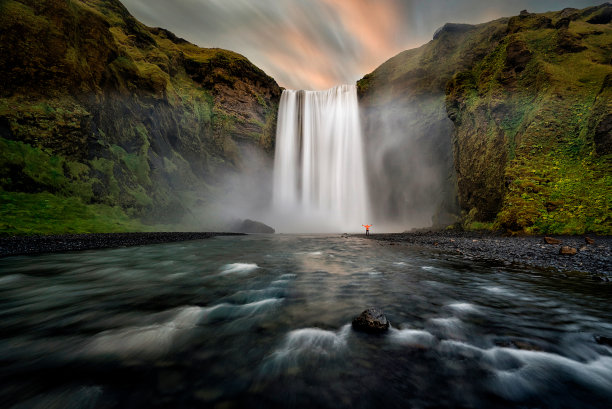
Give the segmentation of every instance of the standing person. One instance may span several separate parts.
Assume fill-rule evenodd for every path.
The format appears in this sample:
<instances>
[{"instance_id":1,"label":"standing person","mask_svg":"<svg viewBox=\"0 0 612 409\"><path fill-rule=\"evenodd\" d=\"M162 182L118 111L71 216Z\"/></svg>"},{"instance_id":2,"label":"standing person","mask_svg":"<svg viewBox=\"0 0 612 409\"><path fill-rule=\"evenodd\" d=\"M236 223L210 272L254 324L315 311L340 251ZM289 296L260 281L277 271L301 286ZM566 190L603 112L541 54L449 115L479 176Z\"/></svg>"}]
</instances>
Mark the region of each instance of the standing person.
<instances>
[{"instance_id":1,"label":"standing person","mask_svg":"<svg viewBox=\"0 0 612 409\"><path fill-rule=\"evenodd\" d=\"M369 236L369 228L373 226L371 225L363 225L361 226L365 227L366 231L366 236Z\"/></svg>"}]
</instances>

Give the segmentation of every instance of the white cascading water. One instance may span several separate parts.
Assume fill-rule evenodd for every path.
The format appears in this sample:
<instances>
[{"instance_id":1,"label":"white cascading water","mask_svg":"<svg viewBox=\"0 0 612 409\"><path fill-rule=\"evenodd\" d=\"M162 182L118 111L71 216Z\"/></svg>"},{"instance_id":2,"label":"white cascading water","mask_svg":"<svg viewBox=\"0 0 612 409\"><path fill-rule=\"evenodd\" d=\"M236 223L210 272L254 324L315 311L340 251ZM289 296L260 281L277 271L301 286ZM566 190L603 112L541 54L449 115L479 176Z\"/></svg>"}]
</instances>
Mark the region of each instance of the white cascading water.
<instances>
[{"instance_id":1,"label":"white cascading water","mask_svg":"<svg viewBox=\"0 0 612 409\"><path fill-rule=\"evenodd\" d=\"M279 109L277 130L274 175L274 208L277 218L276 225L281 232L352 232L361 230L361 224L371 224L368 218L368 199L366 183L362 135L359 116L356 85L341 85L325 91L305 91L285 90L282 94Z\"/></svg>"}]
</instances>

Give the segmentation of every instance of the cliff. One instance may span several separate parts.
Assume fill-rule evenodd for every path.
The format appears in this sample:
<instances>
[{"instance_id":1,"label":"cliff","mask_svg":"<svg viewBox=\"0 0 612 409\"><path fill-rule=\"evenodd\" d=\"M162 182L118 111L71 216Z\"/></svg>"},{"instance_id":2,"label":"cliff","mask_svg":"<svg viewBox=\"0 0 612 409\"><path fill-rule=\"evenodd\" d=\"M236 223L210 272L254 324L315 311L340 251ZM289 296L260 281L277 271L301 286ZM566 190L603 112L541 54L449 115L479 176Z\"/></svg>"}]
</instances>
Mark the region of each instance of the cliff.
<instances>
[{"instance_id":1,"label":"cliff","mask_svg":"<svg viewBox=\"0 0 612 409\"><path fill-rule=\"evenodd\" d=\"M448 24L438 31L431 42L418 49L406 51L393 58L359 81L367 136L371 146L386 145L379 130L387 128L400 129L399 143L416 149L418 156L404 153L387 153L405 169L412 160L429 170L428 180L415 171L398 177L391 167L378 174L381 179L386 178L400 190L427 181L423 194L419 198L422 208L429 204L434 191L438 191L434 220L447 222L453 218L443 215L454 212L449 201L455 188L464 228L502 228L512 232L555 233L612 232L612 182L612 102L610 86L612 82L612 5L606 4L581 10L571 9L541 14L523 12L518 16L475 26Z\"/></svg>"},{"instance_id":2,"label":"cliff","mask_svg":"<svg viewBox=\"0 0 612 409\"><path fill-rule=\"evenodd\" d=\"M227 50L199 48L163 29L147 27L136 20L118 0L7 0L0 3L0 191L1 214L0 232L56 232L143 230L159 228L161 224L189 223L191 228L198 228L189 218L194 208L207 206L223 187L221 183L224 176L248 168L247 154L249 150L263 151L268 157L273 151L277 107L281 91L275 81L240 55Z\"/></svg>"}]
</instances>

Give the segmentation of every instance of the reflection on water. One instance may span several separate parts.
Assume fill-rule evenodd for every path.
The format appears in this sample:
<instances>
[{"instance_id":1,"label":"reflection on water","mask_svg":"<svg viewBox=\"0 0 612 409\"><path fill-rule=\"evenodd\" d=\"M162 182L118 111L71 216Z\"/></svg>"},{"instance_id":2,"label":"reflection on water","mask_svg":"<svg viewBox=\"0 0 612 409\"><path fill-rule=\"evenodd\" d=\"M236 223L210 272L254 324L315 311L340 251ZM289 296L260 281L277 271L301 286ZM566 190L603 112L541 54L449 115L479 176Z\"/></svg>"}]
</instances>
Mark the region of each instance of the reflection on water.
<instances>
[{"instance_id":1,"label":"reflection on water","mask_svg":"<svg viewBox=\"0 0 612 409\"><path fill-rule=\"evenodd\" d=\"M579 278L560 278L552 274L463 261L420 250L383 246L375 241L331 236L274 236L223 237L184 243L4 259L0 261L0 399L5 408L305 407L354 408L387 407L563 407L608 408L612 400L612 349L594 341L594 335L611 336L610 284L587 282ZM382 307L393 326L386 335L376 336L353 332L349 321L368 306Z\"/></svg>"}]
</instances>

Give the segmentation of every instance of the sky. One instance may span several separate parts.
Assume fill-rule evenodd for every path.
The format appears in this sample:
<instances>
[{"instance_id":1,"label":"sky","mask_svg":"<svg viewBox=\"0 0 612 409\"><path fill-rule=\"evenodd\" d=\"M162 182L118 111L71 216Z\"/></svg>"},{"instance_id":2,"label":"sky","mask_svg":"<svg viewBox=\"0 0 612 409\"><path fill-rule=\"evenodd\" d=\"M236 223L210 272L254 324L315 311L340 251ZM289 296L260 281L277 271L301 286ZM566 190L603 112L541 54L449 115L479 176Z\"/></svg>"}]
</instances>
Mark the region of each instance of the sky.
<instances>
[{"instance_id":1,"label":"sky","mask_svg":"<svg viewBox=\"0 0 612 409\"><path fill-rule=\"evenodd\" d=\"M502 17L516 15L523 9L533 12L560 10L566 7L582 8L602 3L606 0L586 0L171 0L121 0L133 15L147 25L166 28L181 37L202 47L216 47L232 50L243 55L277 81L280 86L290 89L306 89L319 90L342 84L353 83L399 52L419 46L431 40L435 30L447 22L476 24Z\"/></svg>"}]
</instances>

